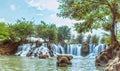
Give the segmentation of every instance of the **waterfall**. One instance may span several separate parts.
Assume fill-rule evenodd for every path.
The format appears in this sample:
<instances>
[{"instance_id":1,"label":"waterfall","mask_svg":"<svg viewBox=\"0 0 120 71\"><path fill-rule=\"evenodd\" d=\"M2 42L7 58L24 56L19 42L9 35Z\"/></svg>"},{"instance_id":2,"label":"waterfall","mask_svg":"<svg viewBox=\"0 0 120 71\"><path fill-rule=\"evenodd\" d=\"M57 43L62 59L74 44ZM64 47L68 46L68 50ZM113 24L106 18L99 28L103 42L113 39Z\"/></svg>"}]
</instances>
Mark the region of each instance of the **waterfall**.
<instances>
[{"instance_id":1,"label":"waterfall","mask_svg":"<svg viewBox=\"0 0 120 71\"><path fill-rule=\"evenodd\" d=\"M31 44L33 43L27 43L29 44L24 44L18 47L18 50L15 55L22 56L30 56L30 55L34 57L38 57L41 51L44 55L46 55L50 56L50 52L48 51L51 51L47 48L47 44L44 44L39 47L38 46L37 48L35 43ZM82 44L71 44L67 45L64 47L59 44L58 45L54 44L53 43L51 47L54 55L63 54L71 54L77 56L81 56L82 55L81 51L82 47ZM93 55L97 55L101 53L100 52L106 49L106 45L104 44L98 44L97 46L94 44L89 44L89 53Z\"/></svg>"},{"instance_id":2,"label":"waterfall","mask_svg":"<svg viewBox=\"0 0 120 71\"><path fill-rule=\"evenodd\" d=\"M99 53L106 49L106 45L104 44L100 44L96 46L94 50L94 54L96 55L101 54Z\"/></svg>"},{"instance_id":3,"label":"waterfall","mask_svg":"<svg viewBox=\"0 0 120 71\"><path fill-rule=\"evenodd\" d=\"M95 44L89 44L89 49L90 53L94 53Z\"/></svg>"},{"instance_id":4,"label":"waterfall","mask_svg":"<svg viewBox=\"0 0 120 71\"><path fill-rule=\"evenodd\" d=\"M43 45L39 47L36 47L36 44L27 43L29 44L24 44L18 47L18 51L14 54L20 56L29 56L38 57L41 51L43 54L43 55L47 55L50 56L48 48Z\"/></svg>"},{"instance_id":5,"label":"waterfall","mask_svg":"<svg viewBox=\"0 0 120 71\"><path fill-rule=\"evenodd\" d=\"M61 54L65 54L64 48L60 45L58 45L59 51Z\"/></svg>"},{"instance_id":6,"label":"waterfall","mask_svg":"<svg viewBox=\"0 0 120 71\"><path fill-rule=\"evenodd\" d=\"M81 56L81 49L82 47L80 43L77 47L77 56Z\"/></svg>"}]
</instances>

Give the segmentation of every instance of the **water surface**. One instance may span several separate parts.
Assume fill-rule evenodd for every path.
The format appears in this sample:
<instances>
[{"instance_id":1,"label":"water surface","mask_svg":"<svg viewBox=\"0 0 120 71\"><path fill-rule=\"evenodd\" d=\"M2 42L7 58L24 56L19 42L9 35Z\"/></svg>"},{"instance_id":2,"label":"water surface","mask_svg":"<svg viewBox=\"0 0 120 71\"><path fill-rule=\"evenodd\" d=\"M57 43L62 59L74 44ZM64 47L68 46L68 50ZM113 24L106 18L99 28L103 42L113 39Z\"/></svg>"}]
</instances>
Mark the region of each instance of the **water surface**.
<instances>
[{"instance_id":1,"label":"water surface","mask_svg":"<svg viewBox=\"0 0 120 71\"><path fill-rule=\"evenodd\" d=\"M95 60L94 56L93 58L91 57L73 57L75 58L71 60L72 63L73 64L67 67L57 67L56 64L56 60L55 58L45 59L33 58L31 59L27 57L11 56L1 56L0 59L0 71L103 71L102 67L96 67L94 62Z\"/></svg>"}]
</instances>

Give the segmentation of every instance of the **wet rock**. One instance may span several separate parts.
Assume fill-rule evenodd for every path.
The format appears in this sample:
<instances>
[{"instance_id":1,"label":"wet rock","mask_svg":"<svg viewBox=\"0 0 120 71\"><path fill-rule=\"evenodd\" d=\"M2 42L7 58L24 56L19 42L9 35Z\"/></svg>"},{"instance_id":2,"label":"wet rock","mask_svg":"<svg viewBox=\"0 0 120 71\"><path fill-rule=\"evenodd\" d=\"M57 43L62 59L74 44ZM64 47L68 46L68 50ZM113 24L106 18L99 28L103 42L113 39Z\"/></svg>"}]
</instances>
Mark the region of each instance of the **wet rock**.
<instances>
[{"instance_id":1,"label":"wet rock","mask_svg":"<svg viewBox=\"0 0 120 71\"><path fill-rule=\"evenodd\" d=\"M109 60L115 58L112 56L114 56L112 52L113 50L113 48L112 47L108 47L107 49L103 51L96 57L96 61L95 62L97 66L102 66L104 64L108 63Z\"/></svg>"},{"instance_id":2,"label":"wet rock","mask_svg":"<svg viewBox=\"0 0 120 71\"><path fill-rule=\"evenodd\" d=\"M109 61L106 65L106 69L104 70L109 71L120 71L120 58L118 57L117 57L113 60Z\"/></svg>"},{"instance_id":3,"label":"wet rock","mask_svg":"<svg viewBox=\"0 0 120 71\"><path fill-rule=\"evenodd\" d=\"M0 55L10 55L14 54L17 50L17 49L21 42L17 42L5 41L1 41L0 44L1 42L0 47Z\"/></svg>"},{"instance_id":4,"label":"wet rock","mask_svg":"<svg viewBox=\"0 0 120 71\"><path fill-rule=\"evenodd\" d=\"M82 50L81 48L82 56L85 56L89 54L89 44L84 42L82 45Z\"/></svg>"},{"instance_id":5,"label":"wet rock","mask_svg":"<svg viewBox=\"0 0 120 71\"><path fill-rule=\"evenodd\" d=\"M36 47L39 47L43 44L41 42L37 40L35 43L36 43Z\"/></svg>"},{"instance_id":6,"label":"wet rock","mask_svg":"<svg viewBox=\"0 0 120 71\"><path fill-rule=\"evenodd\" d=\"M101 54L97 56L96 59L96 65L98 66L102 66L104 63L105 67L105 71L120 71L120 48L119 47L109 46L107 49L100 53Z\"/></svg>"},{"instance_id":7,"label":"wet rock","mask_svg":"<svg viewBox=\"0 0 120 71\"><path fill-rule=\"evenodd\" d=\"M39 54L39 58L48 59L49 57L49 56L45 54L44 56L42 52Z\"/></svg>"},{"instance_id":8,"label":"wet rock","mask_svg":"<svg viewBox=\"0 0 120 71\"><path fill-rule=\"evenodd\" d=\"M57 66L64 67L71 64L71 61L70 60L74 57L71 55L58 55L57 58Z\"/></svg>"}]
</instances>

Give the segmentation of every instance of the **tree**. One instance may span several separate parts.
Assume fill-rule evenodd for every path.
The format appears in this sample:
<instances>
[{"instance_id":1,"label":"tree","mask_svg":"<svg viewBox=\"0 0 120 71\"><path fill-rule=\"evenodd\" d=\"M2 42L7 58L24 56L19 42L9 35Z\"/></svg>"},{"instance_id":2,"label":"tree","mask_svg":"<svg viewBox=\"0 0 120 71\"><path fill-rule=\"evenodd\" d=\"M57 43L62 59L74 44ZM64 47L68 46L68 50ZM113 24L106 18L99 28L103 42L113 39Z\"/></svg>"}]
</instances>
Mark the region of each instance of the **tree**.
<instances>
[{"instance_id":1,"label":"tree","mask_svg":"<svg viewBox=\"0 0 120 71\"><path fill-rule=\"evenodd\" d=\"M27 37L29 37L34 34L33 22L29 21L27 21L24 19L22 20L16 20L18 21L14 24L9 24L9 31L10 35L9 33L10 39L15 41L17 40L20 41L18 40L22 41L26 40Z\"/></svg>"},{"instance_id":2,"label":"tree","mask_svg":"<svg viewBox=\"0 0 120 71\"><path fill-rule=\"evenodd\" d=\"M101 43L104 43L109 45L110 43L111 45L110 38L110 34L108 33L104 33L102 39L101 38Z\"/></svg>"},{"instance_id":3,"label":"tree","mask_svg":"<svg viewBox=\"0 0 120 71\"><path fill-rule=\"evenodd\" d=\"M8 28L7 30L8 26L3 22L0 22L0 39L8 39L9 37L8 38L9 33L8 32Z\"/></svg>"},{"instance_id":4,"label":"tree","mask_svg":"<svg viewBox=\"0 0 120 71\"><path fill-rule=\"evenodd\" d=\"M94 44L98 44L99 40L100 39L96 36L98 35L94 35L90 38L92 38L92 43Z\"/></svg>"},{"instance_id":5,"label":"tree","mask_svg":"<svg viewBox=\"0 0 120 71\"><path fill-rule=\"evenodd\" d=\"M49 28L48 33L49 41L56 42L57 42L58 37L57 33L58 34L57 28L55 24L53 24L49 25L49 26L48 30Z\"/></svg>"},{"instance_id":6,"label":"tree","mask_svg":"<svg viewBox=\"0 0 120 71\"><path fill-rule=\"evenodd\" d=\"M91 42L91 35L88 35L86 41L89 45Z\"/></svg>"},{"instance_id":7,"label":"tree","mask_svg":"<svg viewBox=\"0 0 120 71\"><path fill-rule=\"evenodd\" d=\"M71 34L70 30L72 29L67 26L60 26L62 27L58 27L58 38L59 42L61 40L69 40L71 36L70 32Z\"/></svg>"},{"instance_id":8,"label":"tree","mask_svg":"<svg viewBox=\"0 0 120 71\"><path fill-rule=\"evenodd\" d=\"M55 24L51 24L49 25L47 24L43 21L41 21L41 24L37 25L36 26L36 30L35 30L37 34L38 37L43 38L46 43L47 39L49 41L56 42L57 40L57 29Z\"/></svg>"},{"instance_id":9,"label":"tree","mask_svg":"<svg viewBox=\"0 0 120 71\"><path fill-rule=\"evenodd\" d=\"M36 25L35 28L36 36L44 39L45 42L48 38L48 26L45 22L41 21L41 24Z\"/></svg>"},{"instance_id":10,"label":"tree","mask_svg":"<svg viewBox=\"0 0 120 71\"><path fill-rule=\"evenodd\" d=\"M83 34L79 34L77 37L77 41L82 44L84 35Z\"/></svg>"},{"instance_id":11,"label":"tree","mask_svg":"<svg viewBox=\"0 0 120 71\"><path fill-rule=\"evenodd\" d=\"M83 23L79 23L75 24L77 25L77 30L79 33L88 31L94 28L99 28L103 26L104 27L103 25L105 24L109 26L108 30L111 32L111 44L118 46L119 46L118 40L116 38L115 31L114 33L115 29L115 25L118 20L119 22L120 16L120 12L119 14L120 8L120 0L90 0L92 1L88 0L58 0L58 1L60 4L59 8L58 8L60 11L57 15L61 17L73 19L78 20L84 20L84 22Z\"/></svg>"}]
</instances>

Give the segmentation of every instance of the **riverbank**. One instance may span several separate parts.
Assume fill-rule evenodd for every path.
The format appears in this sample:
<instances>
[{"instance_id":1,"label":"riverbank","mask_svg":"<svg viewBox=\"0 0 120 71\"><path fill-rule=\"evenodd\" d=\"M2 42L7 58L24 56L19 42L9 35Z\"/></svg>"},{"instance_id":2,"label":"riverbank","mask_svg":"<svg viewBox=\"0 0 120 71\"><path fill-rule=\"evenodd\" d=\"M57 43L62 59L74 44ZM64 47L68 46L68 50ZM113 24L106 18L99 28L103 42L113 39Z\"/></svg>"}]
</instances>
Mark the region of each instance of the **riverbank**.
<instances>
[{"instance_id":1,"label":"riverbank","mask_svg":"<svg viewBox=\"0 0 120 71\"><path fill-rule=\"evenodd\" d=\"M3 55L11 55L15 54L16 50L17 52L18 46L22 44L22 42L17 42L5 41L0 41L0 56Z\"/></svg>"},{"instance_id":2,"label":"riverbank","mask_svg":"<svg viewBox=\"0 0 120 71\"><path fill-rule=\"evenodd\" d=\"M96 65L99 66L103 66L103 64L106 68L106 71L120 71L120 47L116 47L110 46L108 48L100 53L101 54L97 56L96 59Z\"/></svg>"}]
</instances>

